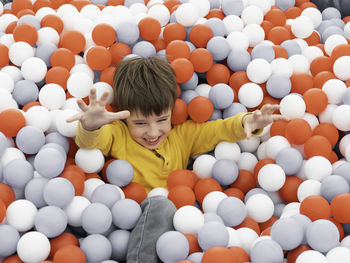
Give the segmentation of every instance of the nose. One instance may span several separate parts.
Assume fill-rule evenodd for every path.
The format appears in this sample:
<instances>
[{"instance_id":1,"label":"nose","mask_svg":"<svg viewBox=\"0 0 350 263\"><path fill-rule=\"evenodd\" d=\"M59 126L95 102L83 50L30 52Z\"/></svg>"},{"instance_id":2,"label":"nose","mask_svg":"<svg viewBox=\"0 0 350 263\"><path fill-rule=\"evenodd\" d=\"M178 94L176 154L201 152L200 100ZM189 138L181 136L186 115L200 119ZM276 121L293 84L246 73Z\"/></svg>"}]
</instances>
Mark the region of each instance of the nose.
<instances>
[{"instance_id":1,"label":"nose","mask_svg":"<svg viewBox=\"0 0 350 263\"><path fill-rule=\"evenodd\" d=\"M149 128L147 132L147 136L151 137L149 138L154 138L158 136L159 134L159 133L157 125L153 124L152 124L148 126L150 127Z\"/></svg>"}]
</instances>

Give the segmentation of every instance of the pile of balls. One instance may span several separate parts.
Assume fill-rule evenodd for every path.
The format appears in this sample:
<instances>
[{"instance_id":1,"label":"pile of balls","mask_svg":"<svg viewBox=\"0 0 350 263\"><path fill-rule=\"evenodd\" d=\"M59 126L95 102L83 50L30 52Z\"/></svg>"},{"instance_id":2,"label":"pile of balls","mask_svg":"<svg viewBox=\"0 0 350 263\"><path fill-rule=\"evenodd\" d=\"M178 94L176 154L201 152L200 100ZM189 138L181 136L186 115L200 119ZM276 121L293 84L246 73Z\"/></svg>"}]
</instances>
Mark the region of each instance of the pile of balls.
<instances>
[{"instance_id":1,"label":"pile of balls","mask_svg":"<svg viewBox=\"0 0 350 263\"><path fill-rule=\"evenodd\" d=\"M330 7L321 12L308 0L15 0L0 7L0 261L5 263L24 262L47 262L66 263L101 262L108 263L125 261L130 234L142 214L140 203L148 197L162 195L172 201L177 209L173 221L175 230L161 234L156 245L156 251L162 262L197 263L242 263L246 262L261 263L346 263L350 257L350 83L350 17L341 18L339 10ZM98 98L106 91L110 92L107 108L111 111L113 75L114 69L122 60L137 56L146 58L155 55L168 59L175 71L179 88L172 118L172 124L180 124L189 118L196 122L220 119L260 108L267 103L280 105L279 112L290 121L277 121L265 128L261 135L235 143L221 141L212 152L197 156L190 170L176 170L169 174L166 188L156 188L147 193L141 185L132 181L134 173L133 167L126 160L106 159L100 150L78 149L74 142L77 122L67 123L66 119L79 112L77 98L87 101L91 89L96 88Z\"/></svg>"}]
</instances>

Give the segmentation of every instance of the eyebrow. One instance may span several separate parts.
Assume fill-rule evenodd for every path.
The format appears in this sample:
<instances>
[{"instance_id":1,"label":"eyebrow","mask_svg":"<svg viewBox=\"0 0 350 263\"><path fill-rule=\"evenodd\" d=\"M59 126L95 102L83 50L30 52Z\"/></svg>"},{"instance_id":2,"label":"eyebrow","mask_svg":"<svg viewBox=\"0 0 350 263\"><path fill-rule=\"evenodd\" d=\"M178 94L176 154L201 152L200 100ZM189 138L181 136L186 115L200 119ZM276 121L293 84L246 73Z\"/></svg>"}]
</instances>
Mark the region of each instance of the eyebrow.
<instances>
[{"instance_id":1,"label":"eyebrow","mask_svg":"<svg viewBox=\"0 0 350 263\"><path fill-rule=\"evenodd\" d=\"M169 118L170 116L170 114L166 114L168 115L163 115L156 118L158 119ZM139 122L144 122L147 120L143 119L136 119L138 120L133 120L134 123Z\"/></svg>"}]
</instances>

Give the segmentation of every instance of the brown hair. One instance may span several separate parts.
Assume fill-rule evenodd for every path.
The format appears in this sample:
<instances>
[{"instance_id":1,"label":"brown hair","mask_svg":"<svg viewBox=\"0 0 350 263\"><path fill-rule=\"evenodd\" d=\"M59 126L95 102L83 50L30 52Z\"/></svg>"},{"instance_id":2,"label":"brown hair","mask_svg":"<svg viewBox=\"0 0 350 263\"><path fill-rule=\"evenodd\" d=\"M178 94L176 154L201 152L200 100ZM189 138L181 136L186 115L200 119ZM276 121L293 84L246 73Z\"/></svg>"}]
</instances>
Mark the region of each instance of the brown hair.
<instances>
[{"instance_id":1,"label":"brown hair","mask_svg":"<svg viewBox=\"0 0 350 263\"><path fill-rule=\"evenodd\" d=\"M119 111L123 110L138 111L145 116L153 114L159 115L170 108L172 111L177 95L177 89L175 73L168 60L156 56L148 58L130 58L121 62L116 68L113 79L113 87L114 93L113 106L116 106Z\"/></svg>"}]
</instances>

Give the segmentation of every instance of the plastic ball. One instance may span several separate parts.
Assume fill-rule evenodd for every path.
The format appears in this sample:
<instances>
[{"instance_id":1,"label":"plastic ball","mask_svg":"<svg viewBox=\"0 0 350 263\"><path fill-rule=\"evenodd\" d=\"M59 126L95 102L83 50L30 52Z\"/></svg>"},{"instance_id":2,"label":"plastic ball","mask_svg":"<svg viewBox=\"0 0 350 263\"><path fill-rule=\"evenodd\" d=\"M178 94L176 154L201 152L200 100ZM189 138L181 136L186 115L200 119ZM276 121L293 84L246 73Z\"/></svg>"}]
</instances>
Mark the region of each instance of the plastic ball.
<instances>
[{"instance_id":1,"label":"plastic ball","mask_svg":"<svg viewBox=\"0 0 350 263\"><path fill-rule=\"evenodd\" d=\"M56 84L50 83L52 84L47 84L43 86L40 90L39 95L39 101L41 105L49 109L50 110L58 109L62 107L65 101L66 96L64 91L63 88Z\"/></svg>"},{"instance_id":2,"label":"plastic ball","mask_svg":"<svg viewBox=\"0 0 350 263\"><path fill-rule=\"evenodd\" d=\"M232 48L227 57L227 63L229 67L232 71L244 71L246 70L248 65L251 61L252 60L250 55L248 51L246 49L242 48Z\"/></svg>"},{"instance_id":3,"label":"plastic ball","mask_svg":"<svg viewBox=\"0 0 350 263\"><path fill-rule=\"evenodd\" d=\"M174 231L170 231L163 233L158 239L156 245L156 251L158 256L162 261L167 262L174 262L174 263L187 258L189 251L189 245L188 241L185 236L181 233Z\"/></svg>"},{"instance_id":4,"label":"plastic ball","mask_svg":"<svg viewBox=\"0 0 350 263\"><path fill-rule=\"evenodd\" d=\"M93 235L89 235L81 241L80 245L80 249L82 250L86 257L86 261L89 262L101 262L110 258L112 254L112 246L110 242L105 236L98 234L91 234Z\"/></svg>"},{"instance_id":5,"label":"plastic ball","mask_svg":"<svg viewBox=\"0 0 350 263\"><path fill-rule=\"evenodd\" d=\"M280 111L282 115L290 119L297 118L302 118L303 114L305 113L306 107L304 100L299 95L293 94L291 94L286 96L281 100L280 105Z\"/></svg>"},{"instance_id":6,"label":"plastic ball","mask_svg":"<svg viewBox=\"0 0 350 263\"><path fill-rule=\"evenodd\" d=\"M218 261L216 260L218 260L223 263L235 262L234 261L234 256L230 250L224 247L214 247L209 249L203 254L202 261L200 262L207 263L213 263Z\"/></svg>"},{"instance_id":7,"label":"plastic ball","mask_svg":"<svg viewBox=\"0 0 350 263\"><path fill-rule=\"evenodd\" d=\"M248 64L247 69L247 74L249 79L253 82L259 84L265 82L269 78L272 73L272 70L270 65L266 60L258 58L253 60Z\"/></svg>"},{"instance_id":8,"label":"plastic ball","mask_svg":"<svg viewBox=\"0 0 350 263\"><path fill-rule=\"evenodd\" d=\"M213 102L214 107L217 109L222 109L226 108L232 104L234 98L234 94L232 90L228 85L222 83L218 84L217 84L212 87L211 88L208 95L209 95L209 99Z\"/></svg>"},{"instance_id":9,"label":"plastic ball","mask_svg":"<svg viewBox=\"0 0 350 263\"><path fill-rule=\"evenodd\" d=\"M10 60L14 65L18 66L22 66L23 62L27 59L33 57L34 57L34 50L29 44L25 42L19 41L10 46L9 51L9 56Z\"/></svg>"},{"instance_id":10,"label":"plastic ball","mask_svg":"<svg viewBox=\"0 0 350 263\"><path fill-rule=\"evenodd\" d=\"M130 232L125 230L116 230L109 234L108 238L112 246L112 258L118 260L123 261L121 260L126 260L128 245L129 240L130 236Z\"/></svg>"},{"instance_id":11,"label":"plastic ball","mask_svg":"<svg viewBox=\"0 0 350 263\"><path fill-rule=\"evenodd\" d=\"M35 231L31 231L24 234L19 240L17 246L17 253L21 260L25 262L39 262L44 260L48 257L50 250L50 243L47 237L43 234L39 232Z\"/></svg>"},{"instance_id":12,"label":"plastic ball","mask_svg":"<svg viewBox=\"0 0 350 263\"><path fill-rule=\"evenodd\" d=\"M0 225L0 243L1 247L0 254L1 257L7 257L11 255L16 252L17 246L17 244L20 238L19 232L13 227L11 225L3 224L4 225Z\"/></svg>"},{"instance_id":13,"label":"plastic ball","mask_svg":"<svg viewBox=\"0 0 350 263\"><path fill-rule=\"evenodd\" d=\"M328 176L323 179L321 183L321 195L329 202L331 202L334 197L340 194L349 192L349 184L346 179L339 175L333 174L335 175Z\"/></svg>"},{"instance_id":14,"label":"plastic ball","mask_svg":"<svg viewBox=\"0 0 350 263\"><path fill-rule=\"evenodd\" d=\"M264 41L265 33L263 29L260 25L256 24L247 24L242 31L248 38L249 44L250 47L254 47Z\"/></svg>"},{"instance_id":15,"label":"plastic ball","mask_svg":"<svg viewBox=\"0 0 350 263\"><path fill-rule=\"evenodd\" d=\"M34 162L34 167L39 174L44 177L49 178L53 178L59 175L63 170L65 165L66 157L65 153L62 147L63 153L56 149L52 147L48 147L40 150L35 157Z\"/></svg>"},{"instance_id":16,"label":"plastic ball","mask_svg":"<svg viewBox=\"0 0 350 263\"><path fill-rule=\"evenodd\" d=\"M84 209L83 213L81 215L81 223L83 228L87 233L92 234L101 234L107 231L110 227L112 223L112 214L108 207L103 204L99 203L92 203Z\"/></svg>"},{"instance_id":17,"label":"plastic ball","mask_svg":"<svg viewBox=\"0 0 350 263\"><path fill-rule=\"evenodd\" d=\"M99 186L93 191L91 198L92 203L100 203L106 205L110 210L115 203L115 202L121 199L121 195L119 191L114 185L108 184L103 184Z\"/></svg>"},{"instance_id":18,"label":"plastic ball","mask_svg":"<svg viewBox=\"0 0 350 263\"><path fill-rule=\"evenodd\" d=\"M237 48L244 49L246 50L249 46L249 39L247 35L242 32L236 31L232 31L226 38L231 48L232 49Z\"/></svg>"},{"instance_id":19,"label":"plastic ball","mask_svg":"<svg viewBox=\"0 0 350 263\"><path fill-rule=\"evenodd\" d=\"M38 97L39 91L38 87L33 81L25 80L21 80L17 82L16 82L13 90L12 95L16 102L20 105L24 105L32 101L36 101Z\"/></svg>"},{"instance_id":20,"label":"plastic ball","mask_svg":"<svg viewBox=\"0 0 350 263\"><path fill-rule=\"evenodd\" d=\"M50 113L48 109L42 106L34 106L29 108L26 112L25 116L27 124L28 125L39 127L43 132L47 131L49 127L52 120L51 117Z\"/></svg>"},{"instance_id":21,"label":"plastic ball","mask_svg":"<svg viewBox=\"0 0 350 263\"><path fill-rule=\"evenodd\" d=\"M235 197L225 197L219 204L216 212L223 220L225 225L228 226L233 227L238 225L242 223L245 218L246 218L247 214L246 208L243 202L239 199Z\"/></svg>"},{"instance_id":22,"label":"plastic ball","mask_svg":"<svg viewBox=\"0 0 350 263\"><path fill-rule=\"evenodd\" d=\"M34 154L38 152L41 147L45 144L45 136L43 132L40 128L33 126L25 126L17 133L16 140L16 144L19 150L20 149L23 153L30 154Z\"/></svg>"},{"instance_id":23,"label":"plastic ball","mask_svg":"<svg viewBox=\"0 0 350 263\"><path fill-rule=\"evenodd\" d=\"M248 108L253 108L258 106L262 102L263 96L263 92L260 86L255 83L245 83L247 84L242 85L238 92L238 96L239 102ZM255 94L252 97L251 94Z\"/></svg>"},{"instance_id":24,"label":"plastic ball","mask_svg":"<svg viewBox=\"0 0 350 263\"><path fill-rule=\"evenodd\" d=\"M215 164L216 160L216 158L208 154L203 154L196 158L196 159L193 164L193 170L198 177L199 178L204 178L211 177L213 165Z\"/></svg>"},{"instance_id":25,"label":"plastic ball","mask_svg":"<svg viewBox=\"0 0 350 263\"><path fill-rule=\"evenodd\" d=\"M294 19L292 24L291 27L292 32L296 37L301 38L305 38L309 37L312 33L314 29L314 25L312 21L309 17L305 16L300 16L295 19Z\"/></svg>"},{"instance_id":26,"label":"plastic ball","mask_svg":"<svg viewBox=\"0 0 350 263\"><path fill-rule=\"evenodd\" d=\"M275 55L275 53L273 49L270 45L266 44L261 44L254 46L254 47L251 52L251 56L253 60L254 59L260 58L264 59L270 63L273 61L274 61Z\"/></svg>"},{"instance_id":27,"label":"plastic ball","mask_svg":"<svg viewBox=\"0 0 350 263\"><path fill-rule=\"evenodd\" d=\"M264 222L271 218L273 214L274 210L274 206L272 201L270 197L264 194L257 194L253 195L248 199L246 203L247 215L252 218L257 222L259 223Z\"/></svg>"},{"instance_id":28,"label":"plastic ball","mask_svg":"<svg viewBox=\"0 0 350 263\"><path fill-rule=\"evenodd\" d=\"M64 208L65 213L67 214L68 222L69 225L75 227L80 227L81 225L81 216L86 207L90 206L90 201L86 198L82 196L75 196L71 202Z\"/></svg>"},{"instance_id":29,"label":"plastic ball","mask_svg":"<svg viewBox=\"0 0 350 263\"><path fill-rule=\"evenodd\" d=\"M186 27L192 26L196 23L199 18L199 14L198 10L195 5L194 5L190 3L183 3L185 4L181 4L176 10L176 15L175 13L176 20L177 22Z\"/></svg>"},{"instance_id":30,"label":"plastic ball","mask_svg":"<svg viewBox=\"0 0 350 263\"><path fill-rule=\"evenodd\" d=\"M44 178L34 178L28 182L25 187L24 195L26 200L30 201L38 208L40 208L46 205L47 205L43 197L43 190L45 186L48 181L48 179Z\"/></svg>"},{"instance_id":31,"label":"plastic ball","mask_svg":"<svg viewBox=\"0 0 350 263\"><path fill-rule=\"evenodd\" d=\"M98 172L103 168L104 162L104 157L101 151L97 149L87 150L89 149L80 148L76 153L75 157L75 161L78 166L83 169L84 172L89 173Z\"/></svg>"},{"instance_id":32,"label":"plastic ball","mask_svg":"<svg viewBox=\"0 0 350 263\"><path fill-rule=\"evenodd\" d=\"M22 65L21 66L21 71L24 78L24 79L31 80L35 82L39 82L43 80L44 79L47 72L47 67L45 63L42 59L35 57L30 57L23 61ZM35 69L35 70L32 69L36 68Z\"/></svg>"},{"instance_id":33,"label":"plastic ball","mask_svg":"<svg viewBox=\"0 0 350 263\"><path fill-rule=\"evenodd\" d=\"M51 238L56 237L63 233L66 228L67 224L67 216L63 210L55 206L47 206L38 210L38 212L35 217L35 229L40 232L44 234L46 237Z\"/></svg>"},{"instance_id":34,"label":"plastic ball","mask_svg":"<svg viewBox=\"0 0 350 263\"><path fill-rule=\"evenodd\" d=\"M110 163L107 168L106 173L107 178L110 183L116 185L120 187L123 187L127 185L132 181L134 174L134 170L130 163L124 160L120 159L119 160L115 160Z\"/></svg>"},{"instance_id":35,"label":"plastic ball","mask_svg":"<svg viewBox=\"0 0 350 263\"><path fill-rule=\"evenodd\" d=\"M67 88L71 95L72 94L74 97L79 98L83 98L89 95L91 89L93 85L93 81L86 73L80 72L75 73L71 74L67 81Z\"/></svg>"},{"instance_id":36,"label":"plastic ball","mask_svg":"<svg viewBox=\"0 0 350 263\"><path fill-rule=\"evenodd\" d=\"M226 33L225 25L223 21L218 18L214 17L209 19L204 23L210 27L213 33L214 37L217 36L224 37ZM227 42L226 44L228 44Z\"/></svg>"},{"instance_id":37,"label":"plastic ball","mask_svg":"<svg viewBox=\"0 0 350 263\"><path fill-rule=\"evenodd\" d=\"M289 56L288 60L290 61L293 69L293 73L308 73L310 68L310 64L306 57L300 54L294 54L290 56Z\"/></svg>"},{"instance_id":38,"label":"plastic ball","mask_svg":"<svg viewBox=\"0 0 350 263\"><path fill-rule=\"evenodd\" d=\"M204 219L203 215L197 207L191 206L187 205L189 206L184 206L180 208L176 211L174 216L173 219L173 224L175 229L180 232L185 234L197 234L204 224Z\"/></svg>"},{"instance_id":39,"label":"plastic ball","mask_svg":"<svg viewBox=\"0 0 350 263\"><path fill-rule=\"evenodd\" d=\"M147 195L148 198L155 196L161 196L168 197L168 193L169 193L167 189L162 187L155 187L157 188L153 188Z\"/></svg>"},{"instance_id":40,"label":"plastic ball","mask_svg":"<svg viewBox=\"0 0 350 263\"><path fill-rule=\"evenodd\" d=\"M33 203L29 201L22 199L14 201L7 208L6 216L8 224L14 227L17 231L22 232L24 232L30 230L34 225L34 220L37 213L37 209Z\"/></svg>"},{"instance_id":41,"label":"plastic ball","mask_svg":"<svg viewBox=\"0 0 350 263\"><path fill-rule=\"evenodd\" d=\"M267 239L269 238L258 241L252 245L252 247L250 251L250 257L253 263L254 262L259 262L263 263L272 262L282 262L284 256L283 255L283 251L279 243L272 239Z\"/></svg>"},{"instance_id":42,"label":"plastic ball","mask_svg":"<svg viewBox=\"0 0 350 263\"><path fill-rule=\"evenodd\" d=\"M345 194L340 194L333 198L332 202L331 203L331 212L334 218L339 222L348 224L350 221L350 216L348 212L347 205L348 207L347 203L349 199L350 195L347 193L343 193Z\"/></svg>"},{"instance_id":43,"label":"plastic ball","mask_svg":"<svg viewBox=\"0 0 350 263\"><path fill-rule=\"evenodd\" d=\"M350 255L350 249L346 247L336 247L332 249L326 254L326 257L329 263L335 263L337 262L341 263L345 263L349 257Z\"/></svg>"},{"instance_id":44,"label":"plastic ball","mask_svg":"<svg viewBox=\"0 0 350 263\"><path fill-rule=\"evenodd\" d=\"M18 159L12 161L5 165L2 169L3 177L6 181L7 184L12 187L20 189L24 188L27 183L33 178L34 171L32 166L29 162L25 160Z\"/></svg>"},{"instance_id":45,"label":"plastic ball","mask_svg":"<svg viewBox=\"0 0 350 263\"><path fill-rule=\"evenodd\" d=\"M54 178L47 182L45 186L43 191L43 195L45 202L49 205L57 206L61 208L65 207L73 200L75 193L74 187L70 181L64 178Z\"/></svg>"},{"instance_id":46,"label":"plastic ball","mask_svg":"<svg viewBox=\"0 0 350 263\"><path fill-rule=\"evenodd\" d=\"M3 84L3 85L2 89L3 88L9 91L10 92L12 92L14 90L14 86L15 84L13 79L10 74L9 74L5 72L0 72L0 80L1 80Z\"/></svg>"},{"instance_id":47,"label":"plastic ball","mask_svg":"<svg viewBox=\"0 0 350 263\"><path fill-rule=\"evenodd\" d=\"M304 169L305 174L308 179L315 179L319 181L321 181L332 173L332 166L330 162L327 158L320 156L314 156L307 160Z\"/></svg>"},{"instance_id":48,"label":"plastic ball","mask_svg":"<svg viewBox=\"0 0 350 263\"><path fill-rule=\"evenodd\" d=\"M223 12L226 16L230 15L234 15L239 16L241 15L244 8L244 6L243 1L227 0L223 0L221 6Z\"/></svg>"},{"instance_id":49,"label":"plastic ball","mask_svg":"<svg viewBox=\"0 0 350 263\"><path fill-rule=\"evenodd\" d=\"M236 163L230 160L226 159L220 159L222 160L217 160L214 164L212 168L212 177L216 180L222 185L229 185L231 184L237 179L238 175L238 167Z\"/></svg>"},{"instance_id":50,"label":"plastic ball","mask_svg":"<svg viewBox=\"0 0 350 263\"><path fill-rule=\"evenodd\" d=\"M276 156L276 164L282 168L286 175L291 175L295 174L301 169L303 161L303 157L299 151L294 148L290 147L291 148L285 148L278 152Z\"/></svg>"},{"instance_id":51,"label":"plastic ball","mask_svg":"<svg viewBox=\"0 0 350 263\"><path fill-rule=\"evenodd\" d=\"M113 206L111 210L112 214L113 223L118 227L126 230L134 228L137 222L141 215L141 209L138 203L135 201L131 199L125 198L127 199L122 199L117 201Z\"/></svg>"},{"instance_id":52,"label":"plastic ball","mask_svg":"<svg viewBox=\"0 0 350 263\"><path fill-rule=\"evenodd\" d=\"M229 235L228 231L224 225L220 223L216 222L209 222L205 224L204 224L200 230L198 232L198 242L201 248L205 251L213 247L220 246L226 247L228 243L229 239Z\"/></svg>"},{"instance_id":53,"label":"plastic ball","mask_svg":"<svg viewBox=\"0 0 350 263\"><path fill-rule=\"evenodd\" d=\"M206 217L206 214L214 213L214 215L217 211L217 208L220 203L223 199L227 197L228 196L224 193L220 191L214 191L209 193L208 193L203 200L202 205L203 211L205 212L204 216Z\"/></svg>"},{"instance_id":54,"label":"plastic ball","mask_svg":"<svg viewBox=\"0 0 350 263\"><path fill-rule=\"evenodd\" d=\"M61 263L72 261L81 263L86 262L86 257L81 249L77 246L68 244L68 245L62 247L57 250L53 257L54 262Z\"/></svg>"},{"instance_id":55,"label":"plastic ball","mask_svg":"<svg viewBox=\"0 0 350 263\"><path fill-rule=\"evenodd\" d=\"M286 218L280 219L278 220L272 225L271 230L271 238L275 241L285 250L292 250L298 247L301 243L303 241L304 233L302 226L292 217L288 217Z\"/></svg>"},{"instance_id":56,"label":"plastic ball","mask_svg":"<svg viewBox=\"0 0 350 263\"><path fill-rule=\"evenodd\" d=\"M313 250L309 250L302 252L297 258L296 263L306 263L311 261L318 260L316 261L322 263L326 263L328 262L325 256L321 253L317 251Z\"/></svg>"},{"instance_id":57,"label":"plastic ball","mask_svg":"<svg viewBox=\"0 0 350 263\"><path fill-rule=\"evenodd\" d=\"M239 236L241 243L240 247L244 249L249 255L251 247L251 246L254 241L259 237L257 233L252 229L247 227L243 227L236 230Z\"/></svg>"}]
</instances>

